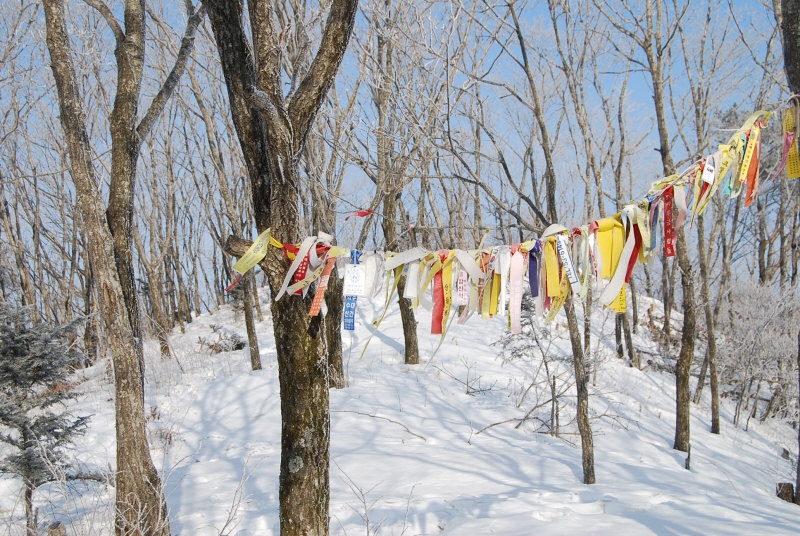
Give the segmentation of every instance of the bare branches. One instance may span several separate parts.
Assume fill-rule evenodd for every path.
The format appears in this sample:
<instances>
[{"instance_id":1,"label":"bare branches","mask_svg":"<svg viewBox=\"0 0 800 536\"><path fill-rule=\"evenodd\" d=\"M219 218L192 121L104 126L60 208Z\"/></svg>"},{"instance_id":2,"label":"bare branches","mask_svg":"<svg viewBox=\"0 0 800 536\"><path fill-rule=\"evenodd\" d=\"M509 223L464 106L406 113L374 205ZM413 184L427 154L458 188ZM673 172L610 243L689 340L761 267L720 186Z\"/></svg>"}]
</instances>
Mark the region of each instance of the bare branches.
<instances>
[{"instance_id":1,"label":"bare branches","mask_svg":"<svg viewBox=\"0 0 800 536\"><path fill-rule=\"evenodd\" d=\"M333 0L323 34L319 49L305 77L293 95L288 107L289 116L296 132L294 144L294 149L299 152L308 134L313 119L332 83L344 55L353 26L357 7L357 0Z\"/></svg>"},{"instance_id":2,"label":"bare branches","mask_svg":"<svg viewBox=\"0 0 800 536\"><path fill-rule=\"evenodd\" d=\"M174 92L186 68L187 62L192 53L197 30L205 15L206 6L202 5L196 12L189 1L187 0L188 18L183 38L174 65L157 94L154 98L136 130L140 143L149 133L163 111L168 101ZM94 2L100 0L89 0Z\"/></svg>"}]
</instances>

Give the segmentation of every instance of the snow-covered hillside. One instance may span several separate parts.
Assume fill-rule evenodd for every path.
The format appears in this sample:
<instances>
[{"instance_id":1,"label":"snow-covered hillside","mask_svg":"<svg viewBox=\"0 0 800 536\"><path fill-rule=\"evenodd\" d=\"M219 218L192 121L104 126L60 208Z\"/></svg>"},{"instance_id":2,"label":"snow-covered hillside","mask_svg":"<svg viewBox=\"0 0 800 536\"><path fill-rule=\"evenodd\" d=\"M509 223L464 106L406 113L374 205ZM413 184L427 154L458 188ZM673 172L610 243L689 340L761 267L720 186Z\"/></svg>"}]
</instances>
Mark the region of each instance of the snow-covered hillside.
<instances>
[{"instance_id":1,"label":"snow-covered hillside","mask_svg":"<svg viewBox=\"0 0 800 536\"><path fill-rule=\"evenodd\" d=\"M550 386L531 380L542 372L540 356L509 361L498 344L506 321L471 318L465 326L453 325L436 354L439 337L427 335L431 315L418 309L422 365L403 365L399 312L392 308L362 359L358 358L378 309L359 303L357 331L344 335L348 388L331 392L331 534L439 535L690 534L800 534L800 508L775 497L775 483L794 480L794 464L781 455L785 447L796 460L796 434L787 424L750 422L747 431L731 426L731 405L724 399L722 435L708 433L708 401L693 407L691 469L684 469L686 454L672 450L674 427L674 377L657 366L635 371L616 359L613 349L613 319L595 311L590 400L595 446L597 485L583 485L571 387L569 344L562 315L538 335L560 396L558 438L550 435ZM170 338L177 359L161 360L154 344L147 347L147 403L153 455L164 477L173 535L278 534L278 479L280 448L280 423L277 367L269 317L258 327L264 371L250 372L246 350L210 356L197 339L213 337L212 324L244 335L244 322L227 309L203 316ZM56 519L66 523L69 534L112 534L113 489L97 483L61 483L40 488L36 497L41 529ZM79 373L84 380L75 413L93 415L89 433L78 441L74 455L91 469L114 464L113 399L107 363ZM21 534L25 523L19 481L4 475L0 480L0 532ZM643 348L655 348L642 327L635 342Z\"/></svg>"}]
</instances>

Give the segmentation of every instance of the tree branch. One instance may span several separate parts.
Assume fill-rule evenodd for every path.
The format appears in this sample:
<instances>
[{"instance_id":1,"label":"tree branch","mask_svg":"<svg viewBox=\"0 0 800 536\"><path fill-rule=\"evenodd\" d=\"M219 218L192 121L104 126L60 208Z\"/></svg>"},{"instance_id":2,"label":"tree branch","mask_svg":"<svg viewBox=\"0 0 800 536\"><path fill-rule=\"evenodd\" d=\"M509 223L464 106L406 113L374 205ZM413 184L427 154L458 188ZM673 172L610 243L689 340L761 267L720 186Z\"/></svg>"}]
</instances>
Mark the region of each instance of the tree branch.
<instances>
[{"instance_id":1,"label":"tree branch","mask_svg":"<svg viewBox=\"0 0 800 536\"><path fill-rule=\"evenodd\" d=\"M185 70L187 62L193 50L197 30L205 15L206 9L204 4L195 12L190 2L187 2L188 18L184 35L173 67L159 91L151 103L146 113L137 128L137 133L140 145L149 133L163 111L167 102L176 88ZM98 0L86 0L93 2Z\"/></svg>"},{"instance_id":2,"label":"tree branch","mask_svg":"<svg viewBox=\"0 0 800 536\"><path fill-rule=\"evenodd\" d=\"M358 3L358 0L333 0L324 31L319 49L305 77L295 92L288 106L290 120L295 132L293 143L295 151L303 146L314 117L331 85L344 55L352 30Z\"/></svg>"},{"instance_id":3,"label":"tree branch","mask_svg":"<svg viewBox=\"0 0 800 536\"><path fill-rule=\"evenodd\" d=\"M107 5L100 0L84 0L85 3L99 12L101 16L105 19L115 37L117 45L123 42L125 38L124 32Z\"/></svg>"}]
</instances>

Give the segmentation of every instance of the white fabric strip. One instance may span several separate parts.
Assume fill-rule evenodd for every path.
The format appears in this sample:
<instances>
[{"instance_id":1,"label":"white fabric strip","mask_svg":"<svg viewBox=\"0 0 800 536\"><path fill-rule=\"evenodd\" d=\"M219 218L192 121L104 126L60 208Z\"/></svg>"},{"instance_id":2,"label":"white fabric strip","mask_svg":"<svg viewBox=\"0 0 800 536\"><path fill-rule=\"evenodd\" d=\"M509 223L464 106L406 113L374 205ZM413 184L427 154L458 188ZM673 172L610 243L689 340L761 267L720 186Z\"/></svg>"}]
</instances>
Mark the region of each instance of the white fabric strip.
<instances>
[{"instance_id":1,"label":"white fabric strip","mask_svg":"<svg viewBox=\"0 0 800 536\"><path fill-rule=\"evenodd\" d=\"M560 233L556 238L558 252L565 270L569 282L572 288L573 293L580 296L581 287L576 270L569 251L569 246L568 237Z\"/></svg>"},{"instance_id":2,"label":"white fabric strip","mask_svg":"<svg viewBox=\"0 0 800 536\"><path fill-rule=\"evenodd\" d=\"M500 288L498 296L498 315L504 315L506 312L506 303L508 299L508 282L511 263L511 254L509 246L504 245L497 248L497 257L495 266L495 270L500 276Z\"/></svg>"},{"instance_id":3,"label":"white fabric strip","mask_svg":"<svg viewBox=\"0 0 800 536\"><path fill-rule=\"evenodd\" d=\"M310 249L311 247L315 245L317 238L316 236L306 237L301 244L298 252L287 273L280 289L275 298L276 301L281 298L286 291L290 284L292 277Z\"/></svg>"},{"instance_id":4,"label":"white fabric strip","mask_svg":"<svg viewBox=\"0 0 800 536\"><path fill-rule=\"evenodd\" d=\"M387 271L392 270L398 266L411 263L411 262L419 260L426 256L429 253L424 248L416 247L396 254L385 260L385 268Z\"/></svg>"},{"instance_id":5,"label":"white fabric strip","mask_svg":"<svg viewBox=\"0 0 800 536\"><path fill-rule=\"evenodd\" d=\"M480 268L473 255L464 250L455 249L455 256L461 266L469 275L472 280L476 283L487 275L480 269Z\"/></svg>"}]
</instances>

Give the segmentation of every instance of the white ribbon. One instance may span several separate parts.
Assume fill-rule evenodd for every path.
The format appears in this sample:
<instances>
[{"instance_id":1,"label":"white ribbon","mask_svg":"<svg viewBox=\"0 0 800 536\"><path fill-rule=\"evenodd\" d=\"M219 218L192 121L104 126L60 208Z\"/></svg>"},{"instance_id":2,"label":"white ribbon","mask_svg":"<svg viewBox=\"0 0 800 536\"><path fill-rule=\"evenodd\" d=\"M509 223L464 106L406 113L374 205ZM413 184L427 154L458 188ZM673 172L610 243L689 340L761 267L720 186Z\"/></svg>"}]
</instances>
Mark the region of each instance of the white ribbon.
<instances>
[{"instance_id":1,"label":"white ribbon","mask_svg":"<svg viewBox=\"0 0 800 536\"><path fill-rule=\"evenodd\" d=\"M506 311L506 302L508 298L508 282L511 263L511 254L509 246L504 245L497 248L497 254L495 266L495 272L500 275L500 287L498 295L498 315L504 315Z\"/></svg>"},{"instance_id":2,"label":"white ribbon","mask_svg":"<svg viewBox=\"0 0 800 536\"><path fill-rule=\"evenodd\" d=\"M301 244L299 250L286 275L282 285L278 293L276 294L275 301L281 298L288 288L291 282L292 277L310 249L316 244L317 238L316 236L306 237Z\"/></svg>"}]
</instances>

